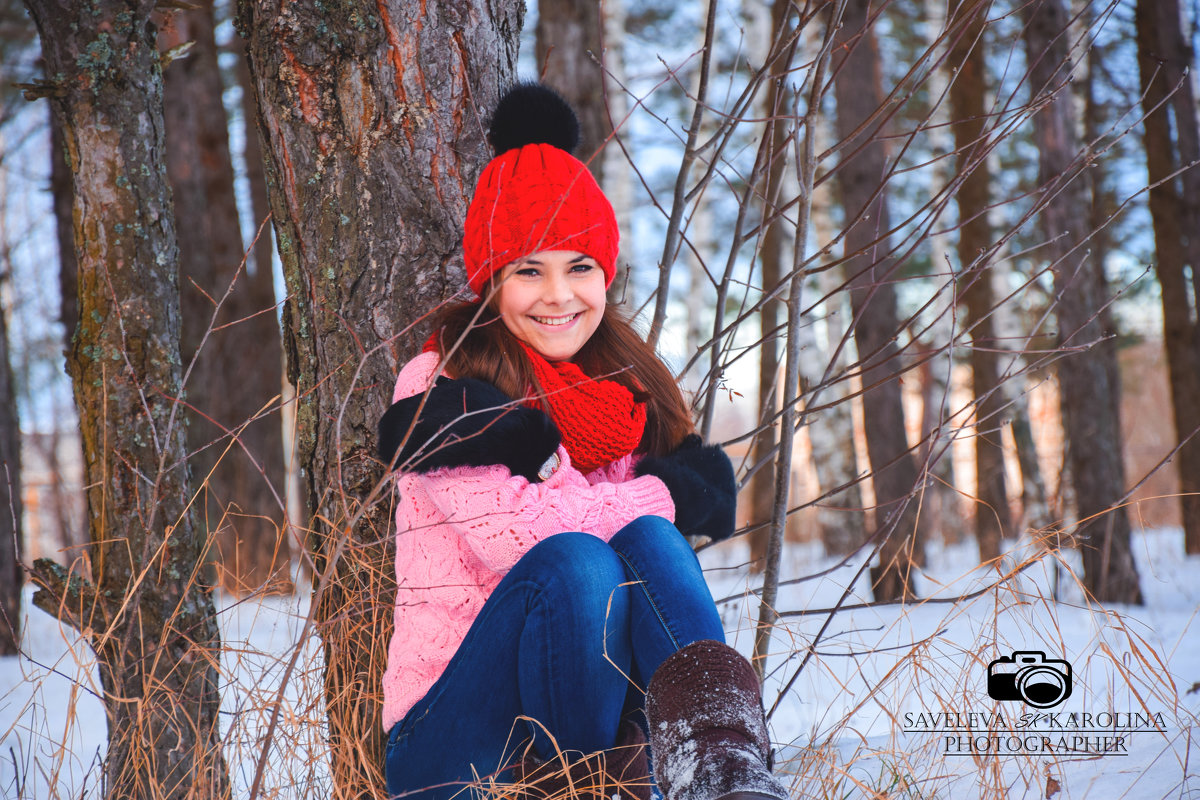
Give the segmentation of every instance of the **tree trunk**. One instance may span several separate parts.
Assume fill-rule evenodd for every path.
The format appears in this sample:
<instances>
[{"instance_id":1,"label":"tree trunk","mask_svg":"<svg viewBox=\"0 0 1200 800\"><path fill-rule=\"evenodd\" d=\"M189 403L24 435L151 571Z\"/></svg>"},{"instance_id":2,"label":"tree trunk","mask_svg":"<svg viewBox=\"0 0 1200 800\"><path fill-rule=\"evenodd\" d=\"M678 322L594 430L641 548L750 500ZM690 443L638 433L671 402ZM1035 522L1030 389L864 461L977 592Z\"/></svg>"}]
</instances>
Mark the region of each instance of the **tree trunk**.
<instances>
[{"instance_id":1,"label":"tree trunk","mask_svg":"<svg viewBox=\"0 0 1200 800\"><path fill-rule=\"evenodd\" d=\"M1007 414L1010 419L1014 449L1021 473L1020 517L1014 521L1014 531L1031 530L1035 532L1048 530L1056 517L1051 509L1030 420L1027 380L1019 378L1006 385ZM995 330L1000 342L1004 343L1003 370L1008 375L1023 376L1027 371L1026 359L1021 344L1027 334L1012 304L1000 303L994 310ZM1012 285L1009 276L1011 266L1007 259L998 258L991 270L994 287Z\"/></svg>"},{"instance_id":2,"label":"tree trunk","mask_svg":"<svg viewBox=\"0 0 1200 800\"><path fill-rule=\"evenodd\" d=\"M876 502L874 513L876 535L883 537L878 566L871 569L876 600L890 601L911 595L910 578L916 544L917 504L910 501L918 480L918 471L907 442L899 379L899 351L894 341L902 329L897 318L895 289L891 283L896 266L887 249L888 207L884 184L887 170L887 148L868 118L883 104L880 59L875 32L869 24L869 0L850 0L846 7L835 66L836 125L843 157L836 170L838 188L848 227L843 241L854 318L854 335L860 361L866 438Z\"/></svg>"},{"instance_id":3,"label":"tree trunk","mask_svg":"<svg viewBox=\"0 0 1200 800\"><path fill-rule=\"evenodd\" d=\"M271 313L257 315L246 323L255 339L268 336L276 339L281 336L276 311L276 291L273 226L267 223L271 210L267 187L261 139L257 127L256 99L245 51L236 52L238 81L242 89L242 106L244 134L244 160L251 204L253 228L258 240L252 240L248 268L249 292L247 297L253 309L273 308ZM269 421L280 439L281 448L272 451L281 459L277 467L267 473L281 475L283 483L274 485L285 501L285 519L288 525L277 541L278 555L274 562L281 566L292 563L293 532L302 524L295 509L295 499L299 494L299 477L294 462L290 462L285 431L293 430L295 415L294 390L285 377L285 355L281 346L273 364L263 364L263 388L272 383L282 393L280 418Z\"/></svg>"},{"instance_id":4,"label":"tree trunk","mask_svg":"<svg viewBox=\"0 0 1200 800\"><path fill-rule=\"evenodd\" d=\"M215 533L226 587L239 593L287 587L290 578L283 526L283 453L279 420L274 414L255 419L280 394L281 344L271 298L256 297L252 277L242 269L243 251L216 43L214 14L211 1L199 8L166 14L158 39L162 52L192 42L186 56L173 61L164 73L167 164L178 219L187 221L178 230L181 257L182 351L184 362L192 366L186 391L189 405L195 409L187 429L193 475L203 483L198 504L206 530Z\"/></svg>"},{"instance_id":5,"label":"tree trunk","mask_svg":"<svg viewBox=\"0 0 1200 800\"><path fill-rule=\"evenodd\" d=\"M297 389L297 449L307 496L318 630L324 641L326 702L336 798L382 797L385 733L381 726L381 683L393 618L392 517L383 467L375 458L376 423L387 408L398 367L419 349L428 330L421 318L464 283L461 262L461 226L476 176L488 157L484 136L486 116L512 78L524 6L514 3L391 0L368 6L328 7L240 0L239 29L247 39L273 215L288 292L284 313L289 376Z\"/></svg>"},{"instance_id":6,"label":"tree trunk","mask_svg":"<svg viewBox=\"0 0 1200 800\"><path fill-rule=\"evenodd\" d=\"M247 267L257 305L263 301L275 302L273 271L274 259L273 227L269 224L264 225L271 211L264 168L264 156L256 122L257 112L253 82L245 52L239 49L234 55L237 60L237 79L242 89L242 99L241 106L245 136L244 151L245 167L250 196L253 225L258 238L251 245ZM282 369L276 376L282 380Z\"/></svg>"},{"instance_id":7,"label":"tree trunk","mask_svg":"<svg viewBox=\"0 0 1200 800\"><path fill-rule=\"evenodd\" d=\"M759 332L758 423L766 426L753 438L751 464L762 465L749 481L750 530L748 536L751 572L757 574L765 569L771 528L770 523L775 502L776 468L774 452L778 442L779 432L777 423L765 424L777 417L780 361L777 342L780 336L782 301L781 293L764 301L759 314ZM782 81L789 67L781 58L770 66L771 75L763 102L762 114L767 121L762 135L769 143L770 153L761 191L764 205L763 218L766 225L759 254L761 288L766 295L782 289L786 236L778 208L788 157L787 149L789 141L787 114L783 112L784 95ZM788 0L775 0L770 7L770 29L762 46L764 52L770 52L774 44L781 40L789 6Z\"/></svg>"},{"instance_id":8,"label":"tree trunk","mask_svg":"<svg viewBox=\"0 0 1200 800\"><path fill-rule=\"evenodd\" d=\"M1079 522L1075 535L1083 554L1085 588L1099 601L1141 604L1142 598L1130 545L1130 526L1126 510L1118 504L1126 492L1119 419L1115 398L1113 350L1097 345L1112 332L1103 329L1100 312L1107 299L1102 265L1092 258L1086 246L1089 206L1079 144L1069 89L1064 89L1034 117L1034 133L1039 152L1039 182L1045 201L1040 217L1048 257L1052 259L1060 346L1072 350L1057 361L1065 435ZM1067 34L1069 15L1061 0L1040 0L1023 8L1031 91L1040 94L1056 91L1070 73Z\"/></svg>"},{"instance_id":9,"label":"tree trunk","mask_svg":"<svg viewBox=\"0 0 1200 800\"><path fill-rule=\"evenodd\" d=\"M936 312L919 345L918 368L921 395L920 436L921 445L917 453L918 463L930 474L921 499L921 518L926 529L936 533L945 544L962 542L964 527L951 449L959 427L949 422L952 416L951 386L955 359L953 343L960 322L952 307L946 305ZM953 152L954 139L950 124L952 113L946 103L938 102L922 122L926 146L932 152ZM945 0L922 0L921 5L926 19L924 45L930 53L944 49L949 8ZM931 71L925 81L925 91L930 98L946 98L955 73L952 61L945 61L941 68ZM932 197L945 193L955 174L954 165L946 159L938 159L930 165L930 187L927 194ZM947 247L953 243L940 236L928 236L924 243L928 246L930 263L936 266L952 263Z\"/></svg>"},{"instance_id":10,"label":"tree trunk","mask_svg":"<svg viewBox=\"0 0 1200 800\"><path fill-rule=\"evenodd\" d=\"M986 87L983 36L990 0L952 0L950 19L952 45L948 59L956 72L950 91L959 186L955 194L959 213L958 255L962 301L966 311L965 325L972 337L971 362L974 399L976 476L975 529L982 563L990 562L1000 556L1002 538L1011 534L1012 524L1006 488L1001 416L1005 403L999 380L999 351L995 337L993 319L994 302L988 260L994 240L988 218L990 199L990 177L987 164L988 141L985 132Z\"/></svg>"},{"instance_id":11,"label":"tree trunk","mask_svg":"<svg viewBox=\"0 0 1200 800\"><path fill-rule=\"evenodd\" d=\"M854 350L850 325L853 316L848 298L843 290L845 276L841 265L830 265L815 274L815 296L823 298L824 334L818 337L815 324L801 327L800 334L814 339L801 350L802 385L809 406L829 404L815 418L808 412L807 427L818 491L823 494L844 485L846 490L824 498L816 507L817 524L827 553L844 555L857 549L867 540L866 518L854 435L846 433L855 430L855 387L846 377L848 364L854 359ZM838 235L829 211L837 205L831 187L828 183L814 187L812 221L816 241L831 241ZM815 136L828 140L832 120L820 120ZM809 394L814 388L831 377L834 383L822 387L818 398ZM819 39L811 45L819 46Z\"/></svg>"},{"instance_id":12,"label":"tree trunk","mask_svg":"<svg viewBox=\"0 0 1200 800\"><path fill-rule=\"evenodd\" d=\"M1103 281L1103 267L1114 247L1113 230L1107 223L1116 212L1118 202L1113 191L1106 188L1108 166L1114 159L1093 159L1087 171L1087 181L1084 192L1089 201L1087 218L1090 235L1088 246L1092 260L1100 266L1100 276ZM1082 138L1085 143L1097 142L1104 136L1107 125L1101 124L1097 118L1105 101L1096 96L1095 83L1096 63L1106 55L1103 47L1088 47L1082 72L1086 75L1078 92L1083 102ZM1103 358L1109 373L1109 383L1114 389L1111 400L1114 408L1113 412L1119 419L1121 411L1122 383L1118 358L1118 341L1114 336L1100 345L1108 351ZM1088 7L1081 20L1084 25L1098 28L1104 23L1096 18L1108 14L1094 7ZM1103 330L1115 330L1112 305L1107 303L1100 308L1099 320ZM1106 295L1106 285L1101 285L1101 294Z\"/></svg>"},{"instance_id":13,"label":"tree trunk","mask_svg":"<svg viewBox=\"0 0 1200 800\"><path fill-rule=\"evenodd\" d=\"M632 265L628 252L633 239L632 228L632 217L634 209L634 177L630 162L632 157L625 149L632 146L627 137L624 142L614 141L603 150L603 190L613 206L618 223L621 241L625 244L618 258L618 274L608 290L607 299L610 304L629 309L634 308ZM605 0L600 6L604 35L604 54L603 59L606 83L605 100L609 121L620 126L629 112L629 99L623 87L628 84L624 65L627 15L624 0ZM622 135L619 130L613 130L614 140Z\"/></svg>"},{"instance_id":14,"label":"tree trunk","mask_svg":"<svg viewBox=\"0 0 1200 800\"><path fill-rule=\"evenodd\" d=\"M713 284L710 274L711 265L719 255L714 237L715 221L712 205L706 196L701 195L695 199L689 215L687 235L689 245L682 259L689 289L682 299L683 317L684 353L701 353L707 341L714 336L714 323L722 318L716 310L712 292L708 291ZM708 380L720 380L720 376L712 373L713 366L712 355L720 350L721 344L717 339L708 346L710 359L695 359L690 370L678 377L685 391L703 398ZM707 408L702 408L701 431L711 430L712 415ZM703 427L707 420L709 428Z\"/></svg>"},{"instance_id":15,"label":"tree trunk","mask_svg":"<svg viewBox=\"0 0 1200 800\"><path fill-rule=\"evenodd\" d=\"M1149 202L1155 236L1157 276L1161 287L1166 352L1177 441L1183 443L1176 460L1180 483L1186 553L1200 554L1200 329L1192 306L1198 287L1197 272L1200 268L1200 170L1196 165L1200 152L1189 48L1181 33L1181 17L1177 0L1138 1L1136 9L1138 56L1145 116L1145 147L1151 188ZM1189 166L1180 176L1168 178L1182 165Z\"/></svg>"},{"instance_id":16,"label":"tree trunk","mask_svg":"<svg viewBox=\"0 0 1200 800\"><path fill-rule=\"evenodd\" d=\"M1043 531L1051 525L1052 515L1042 474L1029 416L1027 398L1023 394L1013 398L1012 417L1012 428L1014 443L1022 478L1021 509L1023 527L1037 531Z\"/></svg>"},{"instance_id":17,"label":"tree trunk","mask_svg":"<svg viewBox=\"0 0 1200 800\"><path fill-rule=\"evenodd\" d=\"M59 257L60 319L63 325L65 349L70 349L78 315L78 271L75 250L73 216L73 180L59 116L51 113L49 117L50 143L50 187ZM51 489L62 550L72 552L72 570L83 571L83 562L80 558L89 539L88 532L82 523L83 493L65 491L63 465L58 454L58 443L63 431L58 428L51 433L45 450L47 467L51 475ZM75 459L69 459L68 463L82 463L82 451L76 448Z\"/></svg>"},{"instance_id":18,"label":"tree trunk","mask_svg":"<svg viewBox=\"0 0 1200 800\"><path fill-rule=\"evenodd\" d=\"M24 581L21 558L23 546L21 479L21 439L15 389L11 366L6 314L0 308L0 656L15 655L19 650L22 588Z\"/></svg>"},{"instance_id":19,"label":"tree trunk","mask_svg":"<svg viewBox=\"0 0 1200 800\"><path fill-rule=\"evenodd\" d=\"M601 4L593 0L539 0L536 27L536 61L543 81L564 96L576 110L580 123L580 142L576 154L587 165L599 184L603 187L605 161L602 150L612 130L606 103L605 78L600 61L603 56Z\"/></svg>"},{"instance_id":20,"label":"tree trunk","mask_svg":"<svg viewBox=\"0 0 1200 800\"><path fill-rule=\"evenodd\" d=\"M770 523L775 493L775 458L773 454L778 442L778 424L773 422L763 428L753 440L750 463L760 466L750 480L748 491L750 513L747 522L752 526L748 536L750 568L755 575L764 570L770 532ZM775 419L778 413L778 388L780 363L776 341L780 322L780 300L775 298L765 302L759 315L761 343L759 349L760 357L758 383L759 425ZM761 258L763 288L768 291L779 284L781 251L767 255L768 246L780 250L778 241L768 231Z\"/></svg>"},{"instance_id":21,"label":"tree trunk","mask_svg":"<svg viewBox=\"0 0 1200 800\"><path fill-rule=\"evenodd\" d=\"M108 798L208 798L229 796L229 783L220 748L216 656L221 648L211 593L211 568L188 506L189 492L181 393L178 249L163 156L162 78L149 1L133 5L100 0L83 9L61 0L29 0L27 5L39 29L53 101L74 177L74 236L79 278L77 329L67 358L83 433L93 583L68 574L64 567L43 558L34 564L35 604L85 633L96 653L109 728L104 780Z\"/></svg>"},{"instance_id":22,"label":"tree trunk","mask_svg":"<svg viewBox=\"0 0 1200 800\"><path fill-rule=\"evenodd\" d=\"M922 349L918 371L922 400L921 423L921 446L919 457L928 469L931 477L922 500L922 516L931 530L940 532L943 543L952 544L960 542L963 536L963 526L958 507L959 493L953 489L955 485L953 462L951 451L952 439L947 433L950 409L951 374L953 366L952 350L949 346L953 323L949 309L930 327L931 343Z\"/></svg>"},{"instance_id":23,"label":"tree trunk","mask_svg":"<svg viewBox=\"0 0 1200 800\"><path fill-rule=\"evenodd\" d=\"M67 162L67 153L61 124L56 114L50 114L51 159L50 182L60 260L60 298L61 318L66 339L65 345L69 348L78 316L77 293L77 266L75 252L73 218L73 181L70 168Z\"/></svg>"},{"instance_id":24,"label":"tree trunk","mask_svg":"<svg viewBox=\"0 0 1200 800\"><path fill-rule=\"evenodd\" d=\"M855 551L866 540L862 497L853 436L846 433L855 430L849 381L842 380L844 348L830 371L831 361L838 352L838 344L845 329L841 324L848 314L832 311L841 306L844 297L840 291L834 292L833 286L841 283L841 270L829 269L818 274L818 293L827 297L825 319L827 337L817 337L814 324L801 327L800 334L805 340L801 353L802 390L810 410L806 411L806 423L818 493L824 497L815 505L815 517L819 535L827 555L842 556ZM817 411L811 409L818 406L828 406Z\"/></svg>"}]
</instances>

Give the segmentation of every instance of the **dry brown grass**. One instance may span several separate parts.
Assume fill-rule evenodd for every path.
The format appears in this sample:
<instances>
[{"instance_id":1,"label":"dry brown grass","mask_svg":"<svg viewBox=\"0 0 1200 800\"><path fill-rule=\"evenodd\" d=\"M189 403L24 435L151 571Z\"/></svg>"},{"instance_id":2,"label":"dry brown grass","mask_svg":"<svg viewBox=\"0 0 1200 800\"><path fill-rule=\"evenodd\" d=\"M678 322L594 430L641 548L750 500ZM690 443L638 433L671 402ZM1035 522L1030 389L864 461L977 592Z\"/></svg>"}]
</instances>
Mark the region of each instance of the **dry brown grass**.
<instances>
[{"instance_id":1,"label":"dry brown grass","mask_svg":"<svg viewBox=\"0 0 1200 800\"><path fill-rule=\"evenodd\" d=\"M766 702L771 708L787 684L789 693L773 717L781 770L798 798L973 798L1048 797L1059 786L1057 797L1114 797L1103 784L1094 784L1078 761L1056 755L950 758L940 755L938 736L903 733L905 711L1008 711L987 696L983 679L989 659L1035 641L1060 652L1073 642L1074 694L1086 709L1161 712L1168 724L1162 733L1141 733L1141 744L1158 751L1152 770L1178 771L1181 782L1191 766L1180 759L1195 747L1196 718L1167 667L1171 653L1133 613L1050 599L1045 590L1052 567L1068 577L1063 596L1082 598L1082 585L1071 570L1072 557L1031 547L1026 558L1010 558L1004 575L979 570L947 579L939 597L986 585L988 590L957 603L886 606L857 610L820 641L813 641L818 616L789 616L776 635L776 650L770 655ZM262 595L238 599L222 595L219 614L223 631L221 735L236 797L246 797L257 781L259 798L304 798L331 795L338 776L332 775L323 683L323 650L305 598ZM15 798L95 797L100 787L103 723L96 715L98 687L92 654L73 629L55 626L57 651L44 641L28 642L23 685L7 689L0 702L12 723L4 732L3 796ZM749 643L755 598L749 593L723 604L732 642ZM516 800L521 791L481 772L472 788L496 800ZM559 792L538 796L550 800L588 795L590 777L574 771ZM710 574L721 587L747 578L716 569ZM794 670L809 647L817 651L797 677ZM1126 797L1142 797L1135 782ZM363 692L378 692L378 687L362 683Z\"/></svg>"}]
</instances>

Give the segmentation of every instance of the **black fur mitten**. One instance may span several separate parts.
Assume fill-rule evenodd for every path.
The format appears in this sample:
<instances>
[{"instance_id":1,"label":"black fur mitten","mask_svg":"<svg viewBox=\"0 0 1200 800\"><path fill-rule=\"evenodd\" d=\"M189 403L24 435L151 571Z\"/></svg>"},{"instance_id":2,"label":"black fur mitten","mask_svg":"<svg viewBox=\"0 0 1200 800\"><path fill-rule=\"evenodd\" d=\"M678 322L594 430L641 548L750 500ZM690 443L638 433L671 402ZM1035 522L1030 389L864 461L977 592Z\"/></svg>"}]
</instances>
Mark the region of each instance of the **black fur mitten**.
<instances>
[{"instance_id":1,"label":"black fur mitten","mask_svg":"<svg viewBox=\"0 0 1200 800\"><path fill-rule=\"evenodd\" d=\"M722 449L715 445L703 445L699 436L694 434L687 437L674 452L662 457L646 456L636 465L636 475L652 475L665 482L675 506L676 526L683 534L704 536L720 541L731 536L736 526L736 481L731 461Z\"/></svg>"},{"instance_id":2,"label":"black fur mitten","mask_svg":"<svg viewBox=\"0 0 1200 800\"><path fill-rule=\"evenodd\" d=\"M517 404L492 384L474 379L453 380L439 377L421 408L422 394L402 399L393 404L379 421L378 455L386 464L409 471L424 473L447 467L504 465L514 475L520 475L532 482L540 481L539 470L555 452L561 440L561 434L548 415L541 410ZM421 413L414 426L413 422L419 408Z\"/></svg>"}]
</instances>

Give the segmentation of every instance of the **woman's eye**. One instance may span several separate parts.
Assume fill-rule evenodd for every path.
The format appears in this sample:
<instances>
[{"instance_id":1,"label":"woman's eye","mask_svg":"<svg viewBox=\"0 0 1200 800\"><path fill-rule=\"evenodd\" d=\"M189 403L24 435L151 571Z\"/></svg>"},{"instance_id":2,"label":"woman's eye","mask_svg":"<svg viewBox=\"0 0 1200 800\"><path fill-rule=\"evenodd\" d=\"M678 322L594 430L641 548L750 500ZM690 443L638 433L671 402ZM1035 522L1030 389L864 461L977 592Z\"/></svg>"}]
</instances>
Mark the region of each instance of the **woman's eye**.
<instances>
[{"instance_id":1,"label":"woman's eye","mask_svg":"<svg viewBox=\"0 0 1200 800\"><path fill-rule=\"evenodd\" d=\"M536 268L528 267L516 270L516 275L524 277L535 277L539 274Z\"/></svg>"},{"instance_id":2,"label":"woman's eye","mask_svg":"<svg viewBox=\"0 0 1200 800\"><path fill-rule=\"evenodd\" d=\"M587 272L595 268L595 265L588 263L580 263L572 266L572 272Z\"/></svg>"}]
</instances>

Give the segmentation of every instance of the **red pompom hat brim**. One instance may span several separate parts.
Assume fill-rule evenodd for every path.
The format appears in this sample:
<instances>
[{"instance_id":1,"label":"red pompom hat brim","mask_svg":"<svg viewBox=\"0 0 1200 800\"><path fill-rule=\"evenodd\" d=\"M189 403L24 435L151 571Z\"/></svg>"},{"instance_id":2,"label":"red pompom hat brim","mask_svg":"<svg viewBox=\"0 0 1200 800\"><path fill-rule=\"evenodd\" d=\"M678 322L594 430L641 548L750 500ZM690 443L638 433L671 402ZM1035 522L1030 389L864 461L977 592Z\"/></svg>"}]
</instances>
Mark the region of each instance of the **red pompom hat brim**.
<instances>
[{"instance_id":1,"label":"red pompom hat brim","mask_svg":"<svg viewBox=\"0 0 1200 800\"><path fill-rule=\"evenodd\" d=\"M482 297L491 276L512 262L545 250L577 251L596 260L605 275L606 287L614 281L619 243L619 231L613 208L586 166L566 151L547 143L531 143L499 154L485 167L466 215L463 244L468 283L477 296Z\"/></svg>"}]
</instances>

